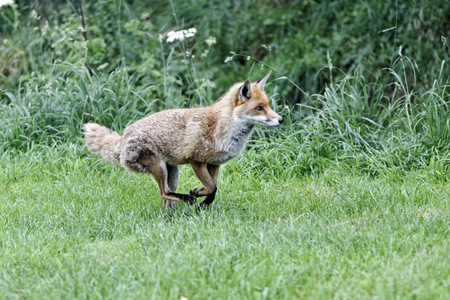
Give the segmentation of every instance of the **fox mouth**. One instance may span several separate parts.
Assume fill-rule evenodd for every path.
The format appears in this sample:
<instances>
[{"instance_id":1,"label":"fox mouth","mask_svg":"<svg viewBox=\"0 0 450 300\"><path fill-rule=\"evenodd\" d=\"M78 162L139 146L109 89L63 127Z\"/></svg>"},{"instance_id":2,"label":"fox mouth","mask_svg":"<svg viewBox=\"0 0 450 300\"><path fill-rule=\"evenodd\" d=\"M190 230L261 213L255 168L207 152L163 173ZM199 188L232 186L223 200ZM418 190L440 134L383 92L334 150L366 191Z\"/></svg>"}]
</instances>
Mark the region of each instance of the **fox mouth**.
<instances>
[{"instance_id":1,"label":"fox mouth","mask_svg":"<svg viewBox=\"0 0 450 300\"><path fill-rule=\"evenodd\" d=\"M277 120L270 119L261 121L258 121L258 125L259 124L270 127L277 127L281 125L281 122L282 124L284 120L281 118Z\"/></svg>"},{"instance_id":2,"label":"fox mouth","mask_svg":"<svg viewBox=\"0 0 450 300\"><path fill-rule=\"evenodd\" d=\"M267 119L261 116L254 116L256 117L251 117L247 118L247 122L254 124L263 125L269 127L277 127L283 123L284 119L280 117L278 118L267 118Z\"/></svg>"}]
</instances>

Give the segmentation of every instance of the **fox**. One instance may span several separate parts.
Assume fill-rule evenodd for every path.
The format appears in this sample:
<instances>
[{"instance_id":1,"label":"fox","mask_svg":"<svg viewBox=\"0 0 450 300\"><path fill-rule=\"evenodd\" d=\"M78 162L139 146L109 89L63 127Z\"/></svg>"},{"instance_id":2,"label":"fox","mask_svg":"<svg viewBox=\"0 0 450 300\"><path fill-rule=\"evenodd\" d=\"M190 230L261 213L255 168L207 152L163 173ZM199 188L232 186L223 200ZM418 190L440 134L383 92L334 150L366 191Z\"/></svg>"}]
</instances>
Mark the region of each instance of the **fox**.
<instances>
[{"instance_id":1,"label":"fox","mask_svg":"<svg viewBox=\"0 0 450 300\"><path fill-rule=\"evenodd\" d=\"M277 127L283 123L284 119L270 108L268 96L263 91L271 72L252 83L249 79L233 84L226 93L215 102L205 107L170 109L151 114L126 127L121 136L105 127L95 123L85 123L82 128L88 150L101 156L105 161L121 166L129 171L147 173L152 174L156 181L163 204L168 209L175 209L175 202L182 202L195 205L197 198L205 197L198 205L199 209L209 206L215 200L219 170L221 165L241 154L253 131L256 124L271 127ZM179 165L190 164L203 187L191 189L189 194L176 193L179 179Z\"/></svg>"}]
</instances>

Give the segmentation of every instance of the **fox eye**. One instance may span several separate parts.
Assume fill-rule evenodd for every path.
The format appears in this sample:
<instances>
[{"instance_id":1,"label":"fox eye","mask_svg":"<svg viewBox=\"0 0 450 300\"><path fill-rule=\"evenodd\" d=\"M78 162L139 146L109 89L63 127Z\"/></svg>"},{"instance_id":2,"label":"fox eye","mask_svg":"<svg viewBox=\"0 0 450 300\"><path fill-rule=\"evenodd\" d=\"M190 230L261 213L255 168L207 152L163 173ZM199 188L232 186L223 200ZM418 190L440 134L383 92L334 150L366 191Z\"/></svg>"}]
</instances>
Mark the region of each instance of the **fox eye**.
<instances>
[{"instance_id":1,"label":"fox eye","mask_svg":"<svg viewBox=\"0 0 450 300\"><path fill-rule=\"evenodd\" d=\"M257 106L255 109L258 111L263 111L264 110L261 106Z\"/></svg>"}]
</instances>

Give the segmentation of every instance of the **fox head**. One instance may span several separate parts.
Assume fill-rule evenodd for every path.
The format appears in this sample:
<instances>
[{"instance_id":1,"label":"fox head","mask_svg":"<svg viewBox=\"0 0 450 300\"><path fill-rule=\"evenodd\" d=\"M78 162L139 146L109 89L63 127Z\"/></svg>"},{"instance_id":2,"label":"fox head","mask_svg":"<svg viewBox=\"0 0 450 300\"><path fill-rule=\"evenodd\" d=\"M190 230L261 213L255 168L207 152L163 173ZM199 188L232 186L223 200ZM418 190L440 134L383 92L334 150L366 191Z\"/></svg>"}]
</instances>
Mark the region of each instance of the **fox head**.
<instances>
[{"instance_id":1,"label":"fox head","mask_svg":"<svg viewBox=\"0 0 450 300\"><path fill-rule=\"evenodd\" d=\"M236 118L243 119L252 124L258 124L273 127L279 126L284 120L270 108L269 100L264 91L264 87L266 82L269 77L271 72L253 83L247 79L239 88L236 94L234 101L235 108L233 113Z\"/></svg>"}]
</instances>

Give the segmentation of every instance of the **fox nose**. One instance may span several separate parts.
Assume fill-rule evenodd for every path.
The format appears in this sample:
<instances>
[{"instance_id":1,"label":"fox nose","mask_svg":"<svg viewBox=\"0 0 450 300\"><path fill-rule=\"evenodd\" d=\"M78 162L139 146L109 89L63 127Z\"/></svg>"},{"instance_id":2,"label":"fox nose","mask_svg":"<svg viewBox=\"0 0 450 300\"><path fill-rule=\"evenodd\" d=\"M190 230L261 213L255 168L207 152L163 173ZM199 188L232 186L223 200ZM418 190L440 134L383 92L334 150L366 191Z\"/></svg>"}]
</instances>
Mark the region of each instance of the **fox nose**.
<instances>
[{"instance_id":1,"label":"fox nose","mask_svg":"<svg viewBox=\"0 0 450 300\"><path fill-rule=\"evenodd\" d=\"M282 124L284 120L283 118L279 118L278 120L279 124Z\"/></svg>"}]
</instances>

